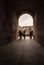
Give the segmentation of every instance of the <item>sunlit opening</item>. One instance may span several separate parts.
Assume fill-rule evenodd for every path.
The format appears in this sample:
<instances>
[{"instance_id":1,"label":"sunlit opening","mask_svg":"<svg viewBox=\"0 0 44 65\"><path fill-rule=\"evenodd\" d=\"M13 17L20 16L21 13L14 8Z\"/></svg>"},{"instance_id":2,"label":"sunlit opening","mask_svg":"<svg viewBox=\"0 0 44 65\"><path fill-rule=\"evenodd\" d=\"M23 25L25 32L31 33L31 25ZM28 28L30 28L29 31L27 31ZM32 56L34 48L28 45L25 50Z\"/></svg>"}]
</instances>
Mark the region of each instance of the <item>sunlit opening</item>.
<instances>
[{"instance_id":1,"label":"sunlit opening","mask_svg":"<svg viewBox=\"0 0 44 65\"><path fill-rule=\"evenodd\" d=\"M33 20L32 16L26 13L24 14L19 17L19 21L18 25L22 27L25 26L33 26Z\"/></svg>"},{"instance_id":2,"label":"sunlit opening","mask_svg":"<svg viewBox=\"0 0 44 65\"><path fill-rule=\"evenodd\" d=\"M18 34L17 36L19 37L16 38L21 39L27 39L25 40L29 39L33 39L33 28L34 30L33 25L33 17L30 15L26 13L24 14L23 14L19 17L18 22L18 26L17 30ZM30 38L30 32L32 32L32 36Z\"/></svg>"}]
</instances>

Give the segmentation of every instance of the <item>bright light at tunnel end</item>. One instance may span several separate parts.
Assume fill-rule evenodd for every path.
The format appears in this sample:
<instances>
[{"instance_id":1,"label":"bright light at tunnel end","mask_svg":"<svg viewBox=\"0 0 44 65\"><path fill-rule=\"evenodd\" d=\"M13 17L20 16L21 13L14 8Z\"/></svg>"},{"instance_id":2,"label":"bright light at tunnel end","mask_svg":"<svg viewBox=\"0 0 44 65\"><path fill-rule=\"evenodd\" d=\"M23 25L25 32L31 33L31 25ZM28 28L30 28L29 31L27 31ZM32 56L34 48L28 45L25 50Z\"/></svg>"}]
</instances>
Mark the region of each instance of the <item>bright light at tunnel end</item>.
<instances>
[{"instance_id":1,"label":"bright light at tunnel end","mask_svg":"<svg viewBox=\"0 0 44 65\"><path fill-rule=\"evenodd\" d=\"M20 16L18 21L18 25L22 27L25 26L33 26L33 17L30 15L26 13Z\"/></svg>"}]
</instances>

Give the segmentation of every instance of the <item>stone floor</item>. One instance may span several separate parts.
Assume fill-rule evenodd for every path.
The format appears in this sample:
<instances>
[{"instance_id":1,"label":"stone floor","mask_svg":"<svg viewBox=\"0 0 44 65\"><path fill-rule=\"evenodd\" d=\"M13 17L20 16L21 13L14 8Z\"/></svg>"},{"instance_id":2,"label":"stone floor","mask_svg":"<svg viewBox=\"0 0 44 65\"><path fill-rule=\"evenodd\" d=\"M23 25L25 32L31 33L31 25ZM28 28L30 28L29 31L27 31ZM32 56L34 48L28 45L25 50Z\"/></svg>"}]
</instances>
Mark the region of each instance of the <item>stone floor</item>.
<instances>
[{"instance_id":1,"label":"stone floor","mask_svg":"<svg viewBox=\"0 0 44 65\"><path fill-rule=\"evenodd\" d=\"M44 46L43 48L40 44L33 40L19 40L14 42L13 42L7 45L1 49L0 50L0 65L44 65Z\"/></svg>"}]
</instances>

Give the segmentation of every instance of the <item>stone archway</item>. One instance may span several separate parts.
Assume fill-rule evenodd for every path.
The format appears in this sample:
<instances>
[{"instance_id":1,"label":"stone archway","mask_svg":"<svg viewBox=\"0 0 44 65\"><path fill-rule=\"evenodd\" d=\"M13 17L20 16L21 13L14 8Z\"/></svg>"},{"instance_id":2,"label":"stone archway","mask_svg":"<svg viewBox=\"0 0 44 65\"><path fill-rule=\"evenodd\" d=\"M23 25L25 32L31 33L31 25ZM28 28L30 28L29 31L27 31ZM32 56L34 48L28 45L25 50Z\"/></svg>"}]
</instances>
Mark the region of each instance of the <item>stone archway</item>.
<instances>
[{"instance_id":1,"label":"stone archway","mask_svg":"<svg viewBox=\"0 0 44 65\"><path fill-rule=\"evenodd\" d=\"M18 14L17 23L18 24L19 17L22 15L26 13L29 14L30 16L32 16L33 20L34 20L34 16L33 13L27 10L27 11L23 11ZM18 38L18 27L17 27L17 34L16 35L17 35L16 37ZM34 22L34 21L33 21ZM19 25L18 26L19 26ZM33 26L34 27L34 26Z\"/></svg>"}]
</instances>

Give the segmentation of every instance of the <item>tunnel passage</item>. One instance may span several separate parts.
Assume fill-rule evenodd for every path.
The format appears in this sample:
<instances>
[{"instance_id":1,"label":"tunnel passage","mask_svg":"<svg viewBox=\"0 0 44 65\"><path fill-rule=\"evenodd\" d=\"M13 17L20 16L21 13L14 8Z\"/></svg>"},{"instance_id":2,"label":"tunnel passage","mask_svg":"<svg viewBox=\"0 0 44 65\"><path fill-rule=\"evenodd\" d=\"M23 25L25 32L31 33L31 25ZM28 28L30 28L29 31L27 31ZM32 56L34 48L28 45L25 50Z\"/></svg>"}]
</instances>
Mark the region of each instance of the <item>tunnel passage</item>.
<instances>
[{"instance_id":1,"label":"tunnel passage","mask_svg":"<svg viewBox=\"0 0 44 65\"><path fill-rule=\"evenodd\" d=\"M44 45L44 9L43 5L44 7L44 2L42 1L35 0L37 1L33 0L5 0L7 1L3 0L0 0L0 46L2 43L2 46L5 42L5 44L11 42L12 39L12 41L16 39L16 32L17 34L16 30L17 32L18 22L18 17L19 13L25 10L26 11L30 11L34 13L34 29L35 41L36 39L39 43Z\"/></svg>"}]
</instances>

